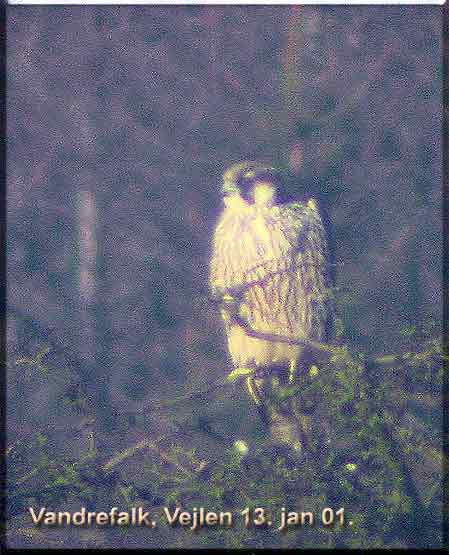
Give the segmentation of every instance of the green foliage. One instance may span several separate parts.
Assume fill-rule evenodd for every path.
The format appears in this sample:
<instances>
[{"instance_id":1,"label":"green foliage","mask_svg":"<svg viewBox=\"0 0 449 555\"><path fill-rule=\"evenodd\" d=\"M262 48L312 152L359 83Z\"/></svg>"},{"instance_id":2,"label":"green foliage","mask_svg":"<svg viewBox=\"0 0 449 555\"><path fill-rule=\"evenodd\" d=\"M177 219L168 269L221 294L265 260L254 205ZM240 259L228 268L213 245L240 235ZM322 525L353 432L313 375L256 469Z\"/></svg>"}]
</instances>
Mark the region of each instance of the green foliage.
<instances>
[{"instance_id":1,"label":"green foliage","mask_svg":"<svg viewBox=\"0 0 449 555\"><path fill-rule=\"evenodd\" d=\"M237 440L223 449L213 461L203 456L200 448L185 448L175 442L164 448L157 442L146 440L112 455L107 462L86 441L86 453L74 461L55 456L51 430L38 430L29 442L19 443L8 450L9 466L10 502L15 512L25 511L31 500L38 506L64 507L70 498L93 506L102 498L105 507L117 504L125 508L138 504L147 505L150 490L153 511L160 515L164 506L189 508L201 506L209 510L230 511L237 516L232 528L215 527L188 534L185 530L166 527L159 532L165 545L185 544L198 546L249 547L385 547L430 546L438 542L439 527L438 514L440 474L431 462L438 453L438 444L431 444L429 438L439 435L432 428L432 419L425 419L429 410L435 411L442 382L442 350L440 338L424 334L431 328L414 324L397 331L400 337L419 339L412 349L397 353L385 353L371 360L343 345L331 350L328 360L306 372L300 385L283 386L273 401L280 404L295 399L312 417L311 443L303 460L261 442ZM325 507L345 509L345 524L299 526L282 533L277 530L281 506L293 511L313 511L317 519ZM240 513L245 507L263 507L277 522L276 526L244 527ZM127 465L133 459L138 465L134 476L126 472ZM240 369L233 378L245 377L247 373Z\"/></svg>"},{"instance_id":2,"label":"green foliage","mask_svg":"<svg viewBox=\"0 0 449 555\"><path fill-rule=\"evenodd\" d=\"M254 372L254 370L250 368L236 368L231 372L227 375L226 380L230 382L234 381L242 377L252 375Z\"/></svg>"}]
</instances>

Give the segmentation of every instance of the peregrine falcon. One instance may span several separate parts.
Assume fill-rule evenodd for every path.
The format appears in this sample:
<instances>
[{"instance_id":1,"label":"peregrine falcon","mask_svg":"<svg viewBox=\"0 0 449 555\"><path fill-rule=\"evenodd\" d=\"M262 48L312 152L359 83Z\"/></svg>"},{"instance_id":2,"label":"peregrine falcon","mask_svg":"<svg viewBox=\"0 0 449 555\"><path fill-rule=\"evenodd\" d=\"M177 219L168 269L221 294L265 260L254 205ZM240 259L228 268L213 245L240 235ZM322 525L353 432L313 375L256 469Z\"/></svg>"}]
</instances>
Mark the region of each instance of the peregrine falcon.
<instances>
[{"instance_id":1,"label":"peregrine falcon","mask_svg":"<svg viewBox=\"0 0 449 555\"><path fill-rule=\"evenodd\" d=\"M289 198L280 172L268 164L257 162L243 162L231 166L223 175L224 207L214 232L210 270L210 286L214 296L220 298L229 354L235 369L243 369L247 375L247 385L251 396L268 426L275 443L286 444L299 452L305 448L307 421L298 417L297 399L289 398L284 405L272 402L274 392L281 387L300 383L301 375L312 366L314 358L308 342L326 342L332 311L329 293L329 261L326 235L317 202L311 198L302 202Z\"/></svg>"}]
</instances>

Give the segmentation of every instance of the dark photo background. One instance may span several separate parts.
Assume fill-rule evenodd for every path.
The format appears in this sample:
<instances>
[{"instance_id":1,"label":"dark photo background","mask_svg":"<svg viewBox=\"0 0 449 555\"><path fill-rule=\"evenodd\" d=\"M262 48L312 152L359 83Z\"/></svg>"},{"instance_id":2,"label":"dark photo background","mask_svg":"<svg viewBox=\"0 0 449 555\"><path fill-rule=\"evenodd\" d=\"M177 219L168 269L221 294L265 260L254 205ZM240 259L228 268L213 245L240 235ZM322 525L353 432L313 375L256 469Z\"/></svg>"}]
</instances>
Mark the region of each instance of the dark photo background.
<instances>
[{"instance_id":1,"label":"dark photo background","mask_svg":"<svg viewBox=\"0 0 449 555\"><path fill-rule=\"evenodd\" d=\"M8 306L7 447L9 510L8 539L10 546L81 547L289 546L403 547L440 546L441 415L439 346L441 313L441 9L436 7L150 7L7 7L7 130ZM392 423L391 414L376 396L379 390L398 409L384 447L357 460L357 477L344 478L347 458L337 459L327 477L310 467L317 491L305 491L302 480L278 474L257 450L264 431L242 387L214 387L230 370L217 309L208 299L208 262L211 234L221 207L220 178L225 167L242 159L270 159L291 170L298 192L316 195L328 216L335 267L340 339L354 353L384 361L360 378L372 398L373 426ZM334 531L316 529L283 535L251 530L185 532L160 527L156 530L60 528L49 530L32 527L27 508L45 506L59 510L104 510L141 504L156 512L164 505L204 506L218 510L253 503L284 505L290 495L290 507L329 506L362 507L352 530ZM381 477L387 455L395 463L398 448L410 465L388 471L397 478L394 488ZM252 460L247 469L233 446L238 439L248 443ZM234 497L254 481L262 485L244 498ZM329 487L341 478L347 480L337 493ZM420 510L434 514L432 519L420 521Z\"/></svg>"}]
</instances>

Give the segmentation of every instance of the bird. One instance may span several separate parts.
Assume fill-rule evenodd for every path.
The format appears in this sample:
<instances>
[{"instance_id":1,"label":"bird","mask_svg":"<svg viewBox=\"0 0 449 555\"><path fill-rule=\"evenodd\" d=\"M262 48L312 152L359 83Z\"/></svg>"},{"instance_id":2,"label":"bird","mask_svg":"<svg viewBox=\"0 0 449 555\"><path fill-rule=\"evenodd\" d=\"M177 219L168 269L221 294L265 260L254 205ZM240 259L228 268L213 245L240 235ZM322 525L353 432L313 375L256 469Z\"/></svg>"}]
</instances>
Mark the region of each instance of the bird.
<instances>
[{"instance_id":1,"label":"bird","mask_svg":"<svg viewBox=\"0 0 449 555\"><path fill-rule=\"evenodd\" d=\"M328 241L317 199L311 198L301 199L286 187L285 173L268 162L258 161L244 161L232 165L224 172L222 185L223 207L213 234L209 274L209 284L213 297L219 301L228 350L234 369L245 375L248 392L269 430L269 438L275 444L286 446L303 455L307 446L310 420L298 405L298 399L291 395L283 402L275 401L277 393L283 388L300 384L301 378L310 368L315 368L313 344L328 341L333 317Z\"/></svg>"}]
</instances>

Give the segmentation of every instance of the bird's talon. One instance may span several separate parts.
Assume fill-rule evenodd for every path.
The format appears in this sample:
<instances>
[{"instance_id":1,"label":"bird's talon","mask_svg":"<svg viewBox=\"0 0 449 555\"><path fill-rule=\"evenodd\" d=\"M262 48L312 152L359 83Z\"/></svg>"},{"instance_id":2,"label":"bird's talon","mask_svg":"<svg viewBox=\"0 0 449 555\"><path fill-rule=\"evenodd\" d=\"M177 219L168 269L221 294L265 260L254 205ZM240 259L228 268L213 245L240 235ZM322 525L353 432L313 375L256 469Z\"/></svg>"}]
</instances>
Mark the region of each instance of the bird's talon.
<instances>
[{"instance_id":1,"label":"bird's talon","mask_svg":"<svg viewBox=\"0 0 449 555\"><path fill-rule=\"evenodd\" d=\"M249 394L251 398L252 398L256 405L260 405L261 404L261 400L259 395L257 394L253 384L253 378L249 376L246 379L246 383Z\"/></svg>"}]
</instances>

